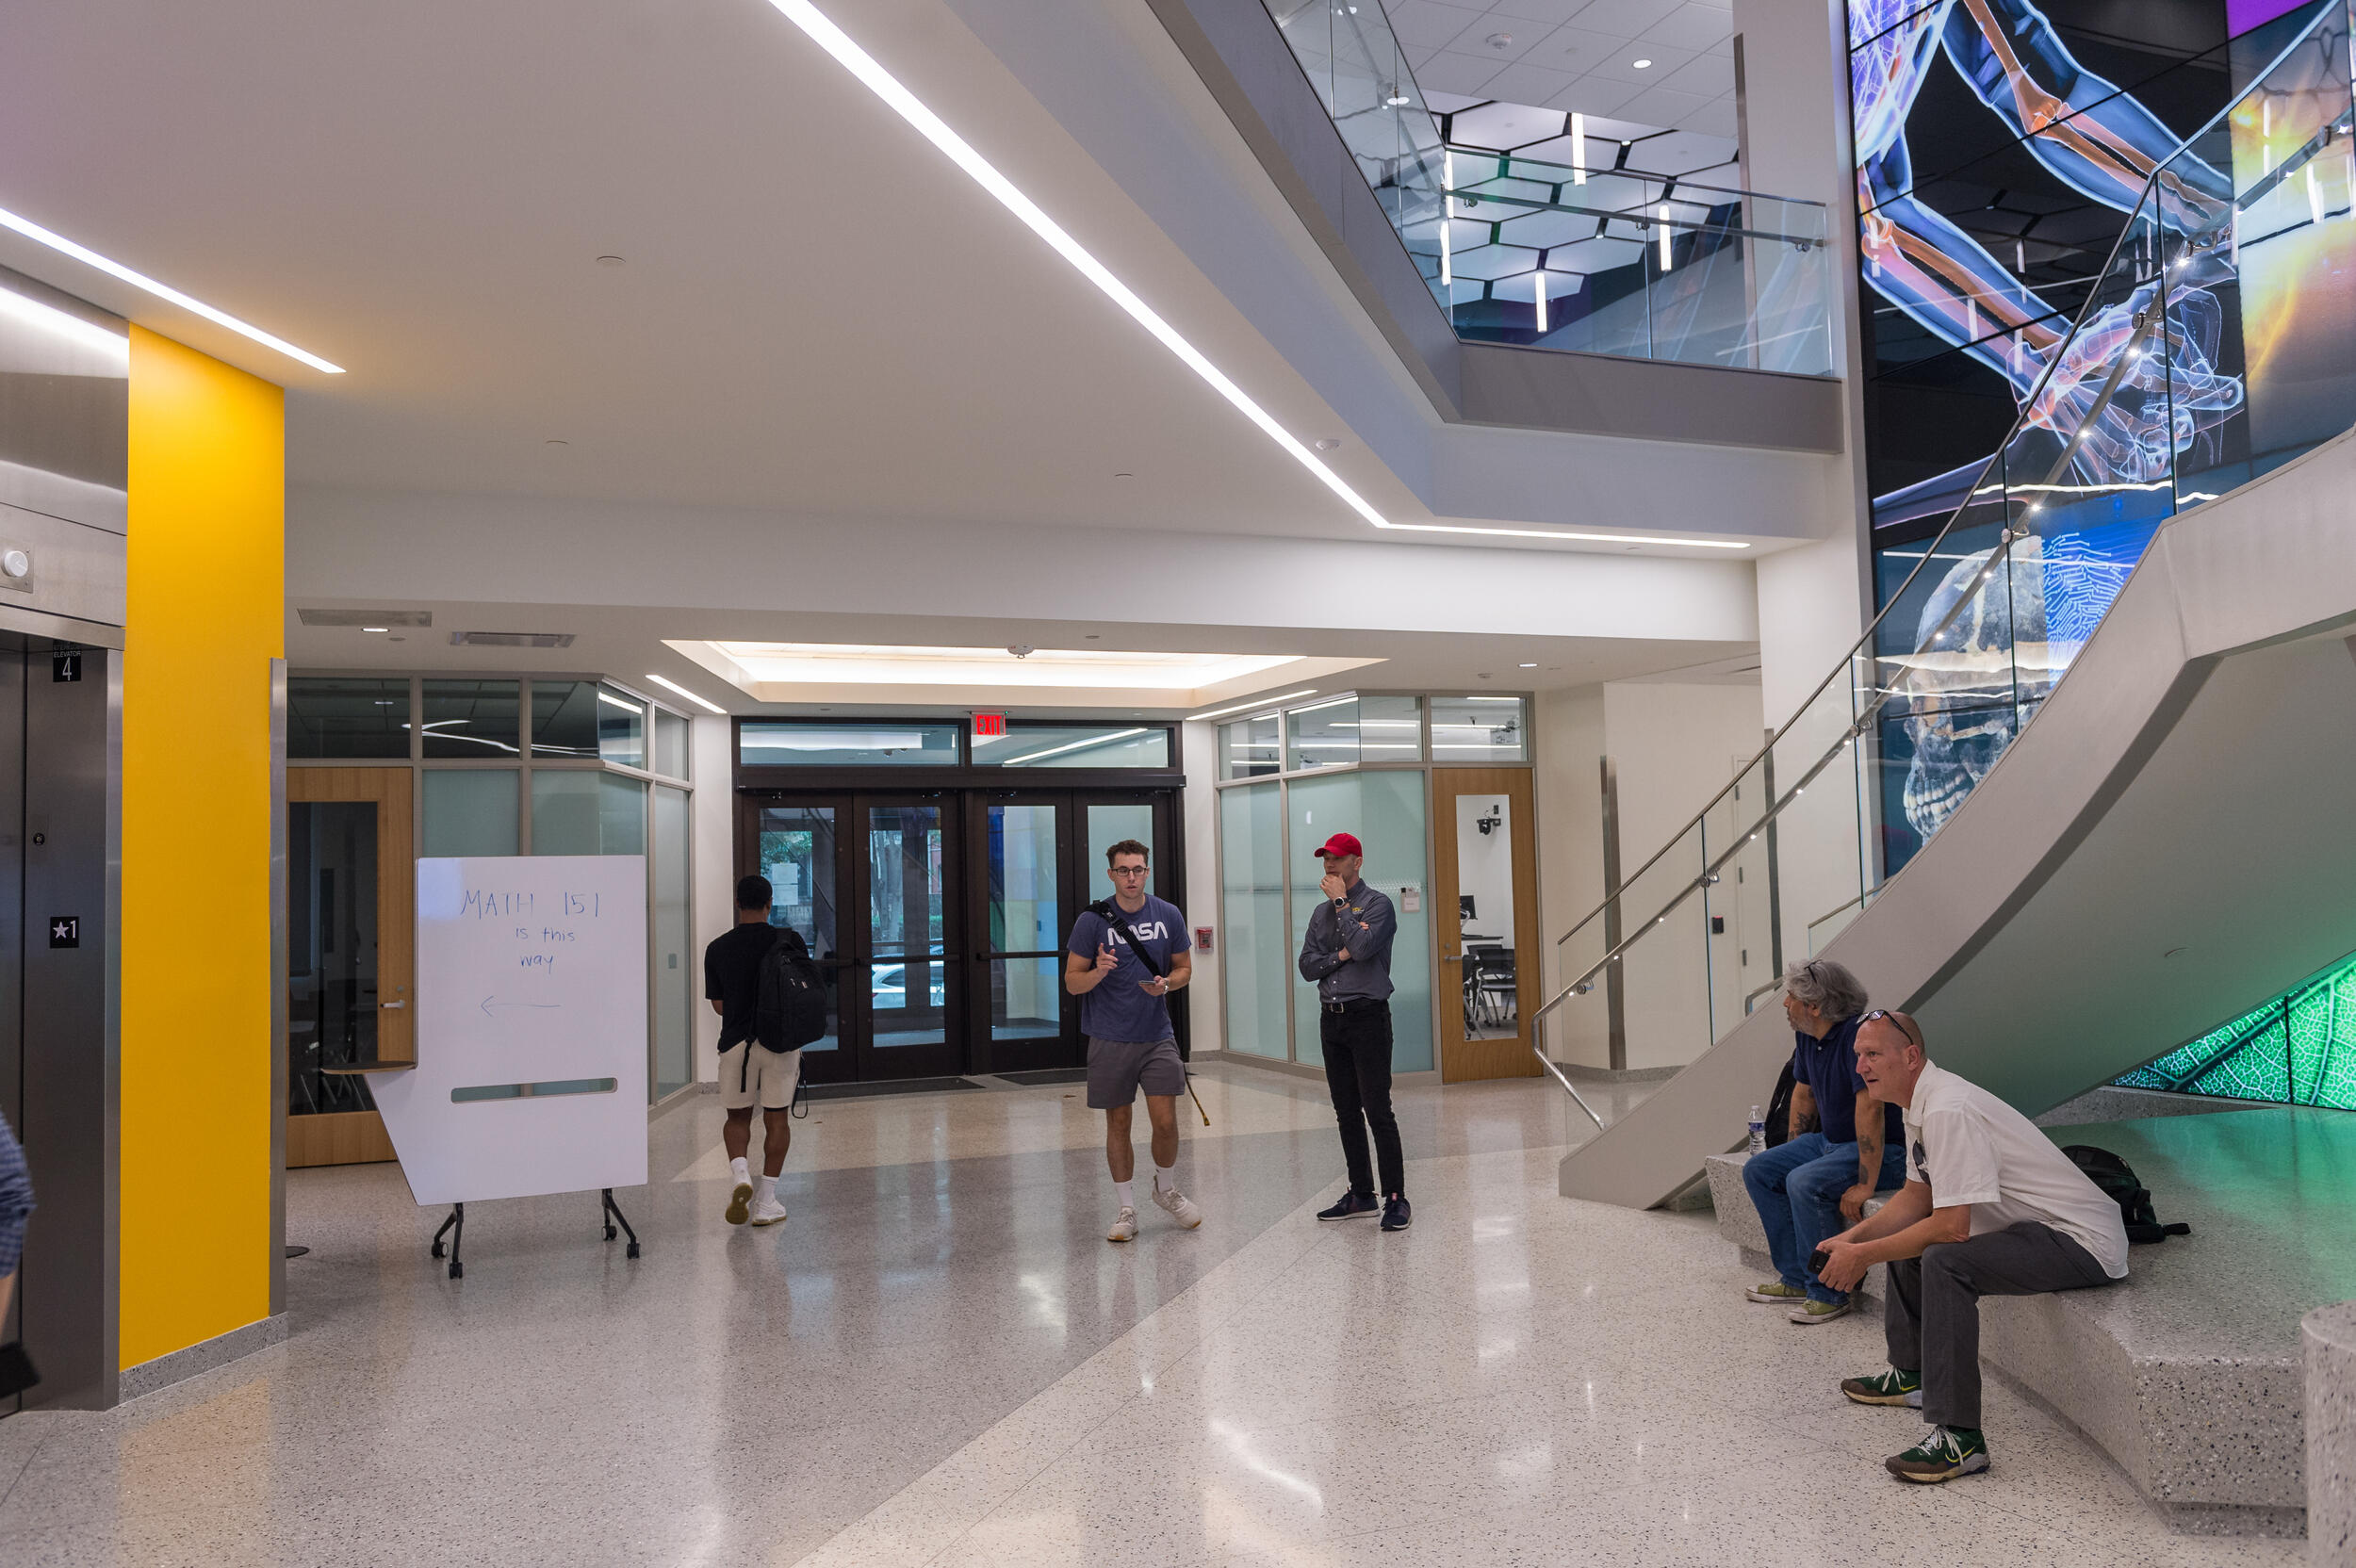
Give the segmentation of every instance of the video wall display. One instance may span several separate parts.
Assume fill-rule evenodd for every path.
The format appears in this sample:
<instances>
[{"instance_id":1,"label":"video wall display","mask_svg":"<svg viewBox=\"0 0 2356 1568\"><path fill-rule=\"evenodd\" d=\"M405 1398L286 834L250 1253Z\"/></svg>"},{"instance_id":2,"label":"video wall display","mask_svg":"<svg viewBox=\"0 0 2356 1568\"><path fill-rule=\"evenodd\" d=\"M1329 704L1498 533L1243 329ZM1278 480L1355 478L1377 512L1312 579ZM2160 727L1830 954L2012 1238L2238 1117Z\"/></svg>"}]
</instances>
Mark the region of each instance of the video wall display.
<instances>
[{"instance_id":1,"label":"video wall display","mask_svg":"<svg viewBox=\"0 0 2356 1568\"><path fill-rule=\"evenodd\" d=\"M2349 153L2329 131L2348 111L2348 0L1849 0L1868 466L1878 594L1888 604L1930 556L1884 623L1880 652L1904 662L1906 690L1885 709L1878 770L1884 873L1894 872L1965 798L2090 636L2161 524L2178 510L2222 494L2348 425L2356 401L2356 247L2341 232L2350 211ZM2168 297L2166 348L2104 399L2096 388L2162 288ZM1981 576L2008 529L2018 530L2007 570ZM1930 539L1967 505L1961 521L1934 550Z\"/></svg>"}]
</instances>

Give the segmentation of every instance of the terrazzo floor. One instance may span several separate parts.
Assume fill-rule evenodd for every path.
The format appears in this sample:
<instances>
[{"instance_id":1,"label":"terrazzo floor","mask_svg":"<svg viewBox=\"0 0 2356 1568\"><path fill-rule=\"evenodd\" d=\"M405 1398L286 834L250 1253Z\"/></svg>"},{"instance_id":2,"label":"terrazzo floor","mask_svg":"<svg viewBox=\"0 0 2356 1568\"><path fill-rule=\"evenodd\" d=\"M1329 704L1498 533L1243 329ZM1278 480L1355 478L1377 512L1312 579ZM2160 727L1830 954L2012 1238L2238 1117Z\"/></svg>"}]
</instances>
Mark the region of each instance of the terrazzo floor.
<instances>
[{"instance_id":1,"label":"terrazzo floor","mask_svg":"<svg viewBox=\"0 0 2356 1568\"><path fill-rule=\"evenodd\" d=\"M417 1209L391 1166L294 1173L288 1235L315 1250L289 1266L289 1342L105 1414L35 1413L0 1421L0 1560L12 1564L974 1564L2042 1563L2294 1564L2304 1544L2170 1536L2098 1451L1991 1381L1992 1472L1939 1490L1904 1487L1878 1465L1921 1430L1912 1413L1848 1407L1837 1378L1879 1364L1878 1325L1854 1319L1805 1331L1741 1299L1747 1274L1705 1215L1636 1214L1561 1200L1553 1171L1577 1127L1562 1094L1539 1080L1401 1092L1417 1224L1403 1235L1311 1217L1339 1186L1337 1152L1317 1082L1208 1063L1197 1075L1215 1127L1191 1126L1181 1168L1209 1221L1180 1233L1151 1211L1137 1244L1112 1248L1101 1156L1074 1085L820 1103L798 1131L783 1190L793 1219L767 1233L722 1225L723 1180L705 1175L720 1113L707 1097L657 1119L651 1185L618 1194L647 1245L635 1264L597 1238L594 1196L485 1204L469 1214L466 1279L450 1282L423 1254L437 1215ZM1608 1116L1643 1089L1606 1090Z\"/></svg>"}]
</instances>

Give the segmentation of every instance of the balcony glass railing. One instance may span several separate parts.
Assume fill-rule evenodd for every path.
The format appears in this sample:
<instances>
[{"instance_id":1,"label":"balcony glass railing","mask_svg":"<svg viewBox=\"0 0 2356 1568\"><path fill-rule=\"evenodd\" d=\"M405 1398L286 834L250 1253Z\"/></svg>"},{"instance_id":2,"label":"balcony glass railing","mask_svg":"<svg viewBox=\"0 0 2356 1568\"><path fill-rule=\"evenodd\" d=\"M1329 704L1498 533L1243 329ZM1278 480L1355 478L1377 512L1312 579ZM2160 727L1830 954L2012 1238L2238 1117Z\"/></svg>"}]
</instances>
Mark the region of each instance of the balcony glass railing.
<instances>
[{"instance_id":1,"label":"balcony glass railing","mask_svg":"<svg viewBox=\"0 0 2356 1568\"><path fill-rule=\"evenodd\" d=\"M2100 622L2163 520L2225 493L2356 424L2356 236L2348 0L2330 0L2233 104L2160 164L2070 329L2051 344L2010 433L1855 648L1723 793L1558 943L1565 988L1540 1010L1557 1041L1574 999L1619 989L1627 1033L1644 1060L1692 1060L1759 1003L1766 920L1741 918L1761 888L1775 888L1814 948L1865 910L1894 867L1888 841L1937 833L2036 714Z\"/></svg>"},{"instance_id":2,"label":"balcony glass railing","mask_svg":"<svg viewBox=\"0 0 2356 1568\"><path fill-rule=\"evenodd\" d=\"M1445 143L1378 0L1265 0L1291 49L1460 339L1821 375L1833 374L1826 215L1823 204L1696 184L1677 175L1592 166L1575 141L1566 159L1552 161Z\"/></svg>"}]
</instances>

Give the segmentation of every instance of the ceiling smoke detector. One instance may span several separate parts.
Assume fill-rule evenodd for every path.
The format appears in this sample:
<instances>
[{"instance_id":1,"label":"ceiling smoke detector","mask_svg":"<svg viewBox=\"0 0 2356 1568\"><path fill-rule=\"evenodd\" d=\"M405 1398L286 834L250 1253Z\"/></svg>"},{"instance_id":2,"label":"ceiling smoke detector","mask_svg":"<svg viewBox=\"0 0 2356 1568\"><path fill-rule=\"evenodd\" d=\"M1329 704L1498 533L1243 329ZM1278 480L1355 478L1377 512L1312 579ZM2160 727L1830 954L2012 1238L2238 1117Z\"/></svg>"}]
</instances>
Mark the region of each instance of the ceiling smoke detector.
<instances>
[{"instance_id":1,"label":"ceiling smoke detector","mask_svg":"<svg viewBox=\"0 0 2356 1568\"><path fill-rule=\"evenodd\" d=\"M1484 42L1493 49L1501 51L1511 48L1513 42L1513 36L1509 32L1502 31L1486 36Z\"/></svg>"},{"instance_id":2,"label":"ceiling smoke detector","mask_svg":"<svg viewBox=\"0 0 2356 1568\"><path fill-rule=\"evenodd\" d=\"M560 649L571 647L577 634L536 632L482 631L466 630L450 632L450 645L459 645Z\"/></svg>"},{"instance_id":3,"label":"ceiling smoke detector","mask_svg":"<svg viewBox=\"0 0 2356 1568\"><path fill-rule=\"evenodd\" d=\"M1007 646L1006 651L1018 660L1027 659L1036 650L1035 646L1027 645L1013 645Z\"/></svg>"}]
</instances>

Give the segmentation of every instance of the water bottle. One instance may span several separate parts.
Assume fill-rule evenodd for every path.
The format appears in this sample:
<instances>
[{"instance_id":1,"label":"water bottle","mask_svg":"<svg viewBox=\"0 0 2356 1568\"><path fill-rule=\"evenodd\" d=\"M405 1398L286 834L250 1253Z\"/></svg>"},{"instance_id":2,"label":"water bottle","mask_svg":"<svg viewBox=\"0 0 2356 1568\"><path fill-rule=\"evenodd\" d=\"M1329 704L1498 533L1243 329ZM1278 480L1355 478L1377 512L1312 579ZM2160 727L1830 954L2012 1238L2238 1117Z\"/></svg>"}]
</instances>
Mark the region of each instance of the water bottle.
<instances>
[{"instance_id":1,"label":"water bottle","mask_svg":"<svg viewBox=\"0 0 2356 1568\"><path fill-rule=\"evenodd\" d=\"M1755 1156L1764 1152L1766 1148L1765 1125L1760 1107L1754 1105L1750 1110L1748 1124L1748 1153Z\"/></svg>"}]
</instances>

